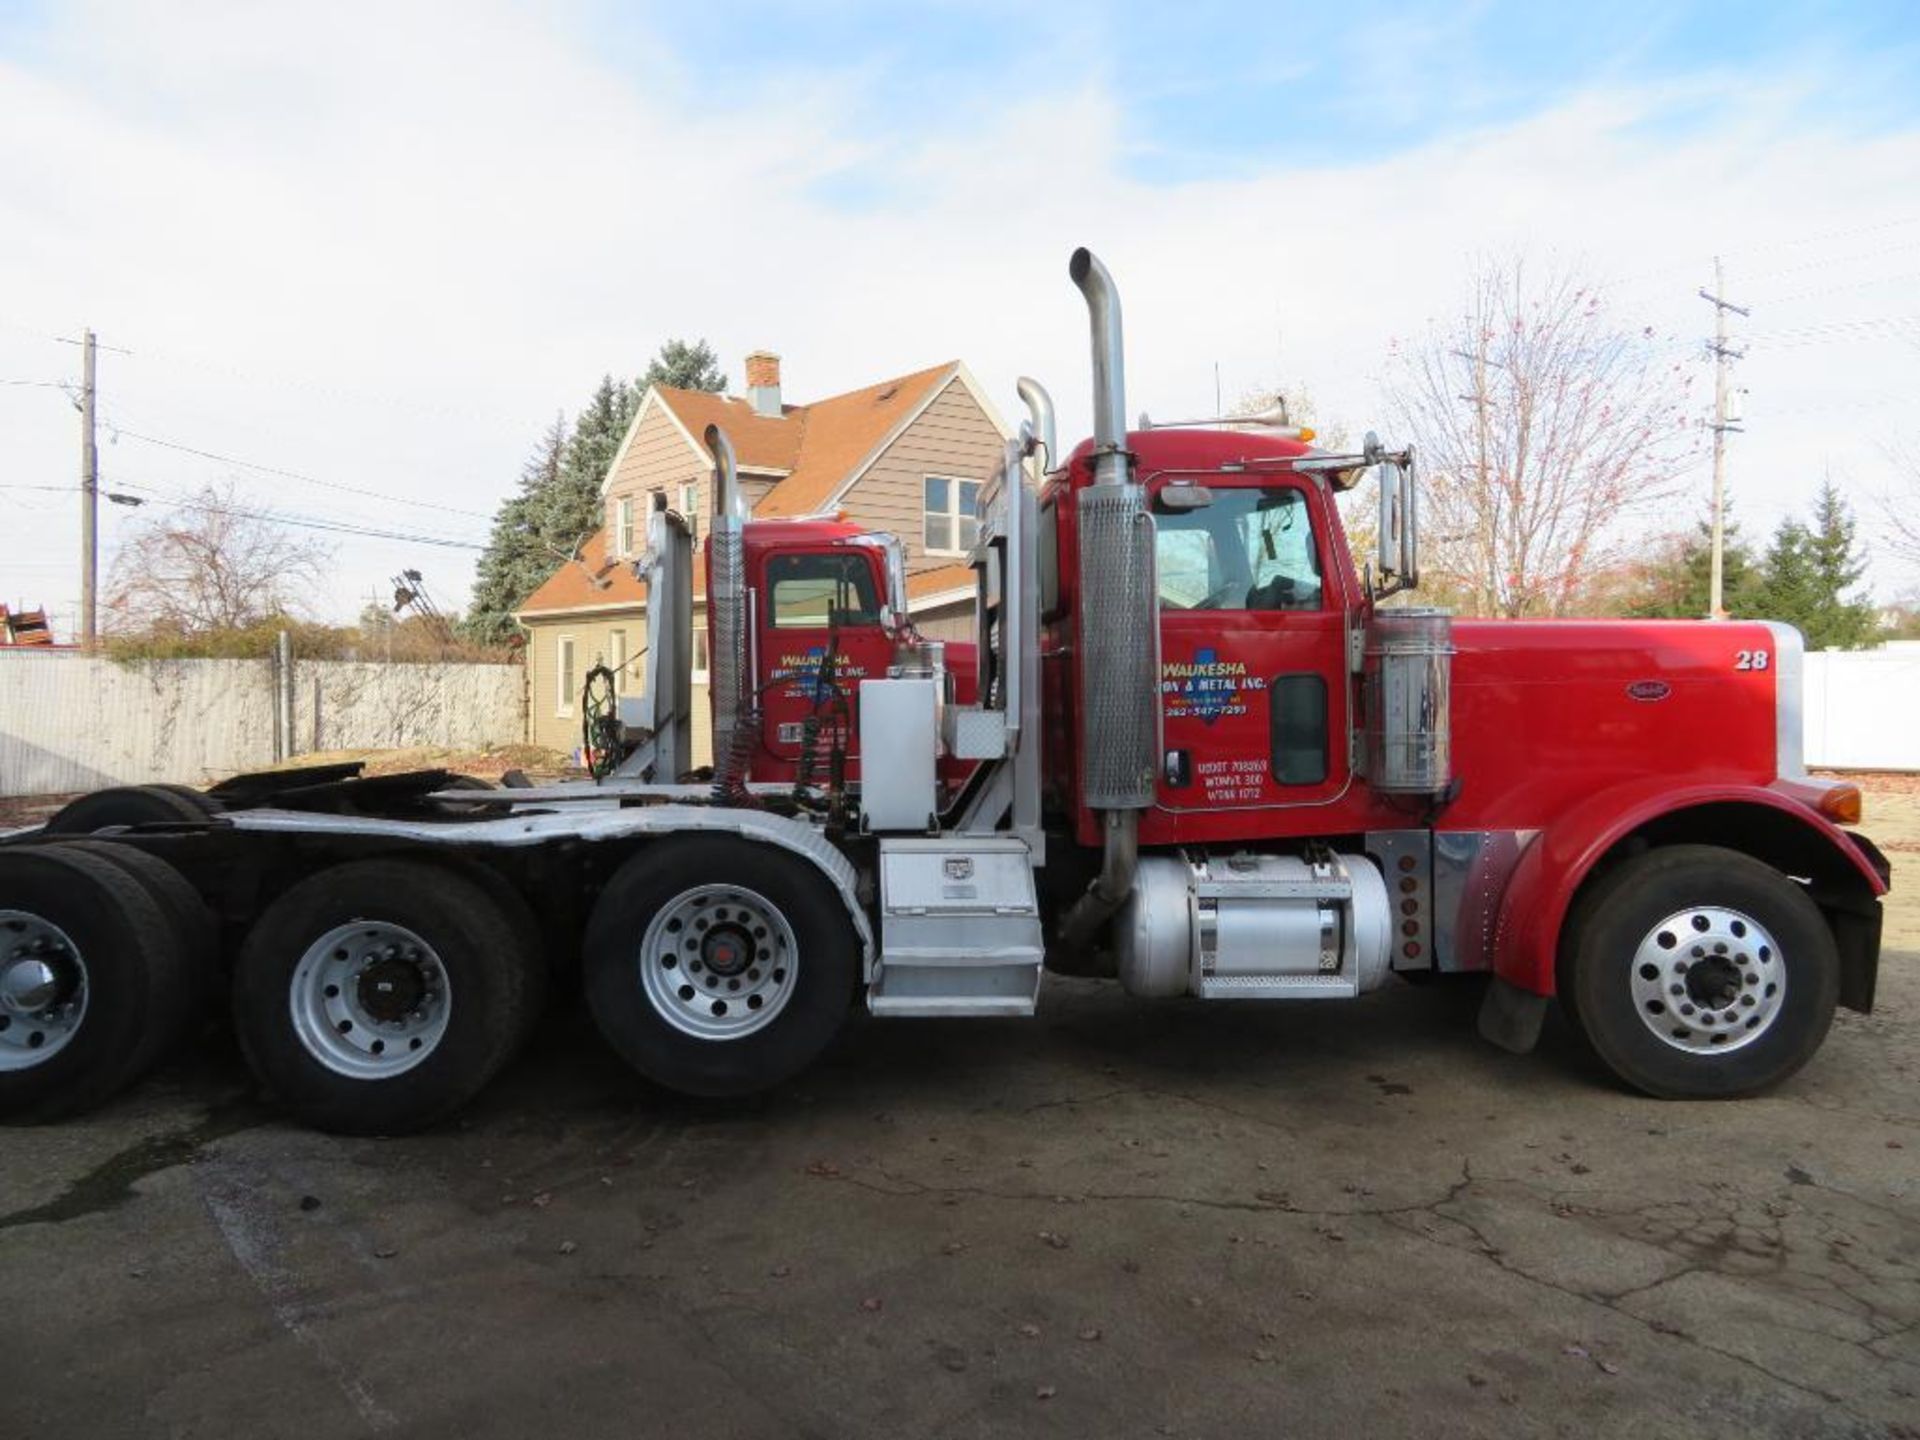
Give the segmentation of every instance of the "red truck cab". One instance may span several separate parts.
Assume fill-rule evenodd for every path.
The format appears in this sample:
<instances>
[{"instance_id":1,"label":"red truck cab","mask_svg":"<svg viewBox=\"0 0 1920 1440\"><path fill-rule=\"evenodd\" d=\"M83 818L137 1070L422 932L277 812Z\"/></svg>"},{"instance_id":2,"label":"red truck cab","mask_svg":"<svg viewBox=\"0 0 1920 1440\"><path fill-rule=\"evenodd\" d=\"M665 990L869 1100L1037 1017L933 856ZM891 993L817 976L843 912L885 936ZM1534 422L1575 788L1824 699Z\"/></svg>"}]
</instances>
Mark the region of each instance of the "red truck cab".
<instances>
[{"instance_id":1,"label":"red truck cab","mask_svg":"<svg viewBox=\"0 0 1920 1440\"><path fill-rule=\"evenodd\" d=\"M840 519L750 520L743 529L751 672L761 721L751 765L752 779L786 784L806 775L812 784L826 783L827 756L836 745L843 753L847 780L859 778L859 690L862 680L887 677L901 647L919 641L906 609L905 570L896 540ZM943 656L953 703L969 703L975 698L974 646L947 643ZM966 768L942 765L951 789L963 780Z\"/></svg>"}]
</instances>

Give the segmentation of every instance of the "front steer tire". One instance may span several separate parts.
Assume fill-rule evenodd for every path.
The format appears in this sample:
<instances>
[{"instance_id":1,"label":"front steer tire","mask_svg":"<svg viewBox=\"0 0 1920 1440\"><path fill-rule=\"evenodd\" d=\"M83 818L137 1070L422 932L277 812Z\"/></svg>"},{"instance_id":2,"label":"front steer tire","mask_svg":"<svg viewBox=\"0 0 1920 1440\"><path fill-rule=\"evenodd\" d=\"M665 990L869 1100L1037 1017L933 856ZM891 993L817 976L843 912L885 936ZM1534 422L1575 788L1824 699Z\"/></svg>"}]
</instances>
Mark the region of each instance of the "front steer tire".
<instances>
[{"instance_id":1,"label":"front steer tire","mask_svg":"<svg viewBox=\"0 0 1920 1440\"><path fill-rule=\"evenodd\" d=\"M1840 964L1832 932L1805 891L1785 875L1738 851L1706 845L1678 845L1649 850L1600 877L1575 903L1561 952L1558 987L1568 1017L1602 1062L1627 1084L1659 1099L1726 1099L1764 1091L1796 1073L1819 1048L1830 1026L1838 998Z\"/></svg>"},{"instance_id":2,"label":"front steer tire","mask_svg":"<svg viewBox=\"0 0 1920 1440\"><path fill-rule=\"evenodd\" d=\"M705 835L655 844L626 862L604 889L588 923L583 951L583 982L590 1010L604 1037L637 1071L666 1089L697 1097L730 1097L767 1090L792 1077L826 1050L847 1017L861 974L861 944L839 894L815 867L789 852L729 835ZM740 970L718 959L738 949Z\"/></svg>"},{"instance_id":3,"label":"front steer tire","mask_svg":"<svg viewBox=\"0 0 1920 1440\"><path fill-rule=\"evenodd\" d=\"M233 1002L237 1036L253 1074L299 1119L314 1127L342 1134L401 1134L433 1126L466 1104L505 1064L527 1034L527 1016L543 989L526 931L473 878L433 863L397 857L336 865L293 886L262 914L245 941L236 967ZM391 1011L378 1008L396 995L408 996Z\"/></svg>"}]
</instances>

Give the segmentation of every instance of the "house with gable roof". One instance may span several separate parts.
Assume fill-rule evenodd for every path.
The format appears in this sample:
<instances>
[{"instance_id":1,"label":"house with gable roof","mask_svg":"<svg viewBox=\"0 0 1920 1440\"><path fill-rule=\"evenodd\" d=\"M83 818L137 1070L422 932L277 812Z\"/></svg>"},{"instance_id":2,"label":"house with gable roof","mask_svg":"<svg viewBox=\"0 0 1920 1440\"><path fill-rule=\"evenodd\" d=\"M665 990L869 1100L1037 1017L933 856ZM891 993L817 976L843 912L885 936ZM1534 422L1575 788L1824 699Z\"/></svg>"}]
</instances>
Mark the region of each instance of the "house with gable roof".
<instances>
[{"instance_id":1,"label":"house with gable roof","mask_svg":"<svg viewBox=\"0 0 1920 1440\"><path fill-rule=\"evenodd\" d=\"M602 663L616 671L620 690L637 691L644 665L646 588L634 575L633 563L645 545L647 515L656 495L693 521L698 542L710 520L712 459L702 438L708 425L719 424L735 446L741 484L755 519L832 514L901 537L908 556L908 603L917 627L932 638L971 639L973 579L964 557L972 542L976 489L997 464L1008 430L962 362L952 361L806 404L787 404L782 397L780 356L759 350L746 358L747 395L739 397L657 386L647 392L603 480L604 524L515 613L528 635L529 739L569 753L581 745L580 691L589 668ZM704 563L696 559L694 615L695 762L709 762Z\"/></svg>"}]
</instances>

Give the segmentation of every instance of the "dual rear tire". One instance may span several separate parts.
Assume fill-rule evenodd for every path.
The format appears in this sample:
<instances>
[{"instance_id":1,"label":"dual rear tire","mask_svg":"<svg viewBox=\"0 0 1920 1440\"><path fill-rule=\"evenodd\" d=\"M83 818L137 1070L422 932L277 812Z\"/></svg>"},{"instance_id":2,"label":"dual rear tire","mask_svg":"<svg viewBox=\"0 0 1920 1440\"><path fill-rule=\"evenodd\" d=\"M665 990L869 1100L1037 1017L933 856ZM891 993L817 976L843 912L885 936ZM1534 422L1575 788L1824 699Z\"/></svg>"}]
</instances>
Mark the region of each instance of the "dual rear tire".
<instances>
[{"instance_id":1,"label":"dual rear tire","mask_svg":"<svg viewBox=\"0 0 1920 1440\"><path fill-rule=\"evenodd\" d=\"M861 945L843 900L811 863L776 847L718 834L662 842L633 856L605 887L589 920L583 954L583 980L592 1017L609 1043L636 1070L662 1087L696 1097L738 1096L771 1088L795 1075L825 1051L847 1017L861 979Z\"/></svg>"},{"instance_id":2,"label":"dual rear tire","mask_svg":"<svg viewBox=\"0 0 1920 1440\"><path fill-rule=\"evenodd\" d=\"M254 1074L300 1121L338 1134L398 1134L432 1126L464 1105L507 1063L531 1030L543 1004L547 971L536 928L517 895L478 876L422 860L386 858L340 864L294 885L260 916L243 945L234 983L233 1012L241 1047Z\"/></svg>"},{"instance_id":3,"label":"dual rear tire","mask_svg":"<svg viewBox=\"0 0 1920 1440\"><path fill-rule=\"evenodd\" d=\"M168 863L128 847L96 841L0 850L0 1120L42 1122L80 1113L110 1099L173 1050L203 1016L218 971L214 920L192 887Z\"/></svg>"}]
</instances>

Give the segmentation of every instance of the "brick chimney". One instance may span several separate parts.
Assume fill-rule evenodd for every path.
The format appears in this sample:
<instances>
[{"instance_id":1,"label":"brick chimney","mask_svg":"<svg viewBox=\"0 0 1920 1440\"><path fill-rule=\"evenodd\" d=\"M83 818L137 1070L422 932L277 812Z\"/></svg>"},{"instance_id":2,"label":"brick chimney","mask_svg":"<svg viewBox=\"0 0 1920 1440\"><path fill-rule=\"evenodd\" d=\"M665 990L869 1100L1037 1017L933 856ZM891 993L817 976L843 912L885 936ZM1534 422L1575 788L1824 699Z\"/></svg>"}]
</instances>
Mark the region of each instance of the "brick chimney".
<instances>
[{"instance_id":1,"label":"brick chimney","mask_svg":"<svg viewBox=\"0 0 1920 1440\"><path fill-rule=\"evenodd\" d=\"M779 419L782 415L780 356L766 350L756 350L745 357L745 372L748 397L758 415Z\"/></svg>"}]
</instances>

